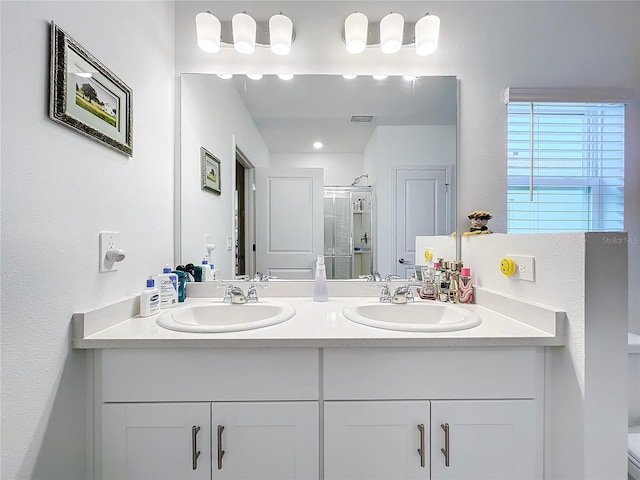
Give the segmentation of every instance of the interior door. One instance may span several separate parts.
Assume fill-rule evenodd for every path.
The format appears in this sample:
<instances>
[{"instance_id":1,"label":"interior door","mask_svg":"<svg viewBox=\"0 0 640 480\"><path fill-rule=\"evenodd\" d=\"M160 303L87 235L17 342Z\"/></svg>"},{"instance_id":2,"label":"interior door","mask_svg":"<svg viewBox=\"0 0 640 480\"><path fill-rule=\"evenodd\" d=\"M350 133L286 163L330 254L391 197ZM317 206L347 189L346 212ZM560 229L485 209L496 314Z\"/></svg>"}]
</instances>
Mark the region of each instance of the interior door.
<instances>
[{"instance_id":1,"label":"interior door","mask_svg":"<svg viewBox=\"0 0 640 480\"><path fill-rule=\"evenodd\" d=\"M256 168L256 199L257 203L256 240L256 267L258 271L284 279L313 279L316 256L323 253L323 192L324 174L322 168Z\"/></svg>"},{"instance_id":2,"label":"interior door","mask_svg":"<svg viewBox=\"0 0 640 480\"><path fill-rule=\"evenodd\" d=\"M416 236L448 235L450 227L447 223L447 219L449 208L447 170L443 169L396 169L395 182L396 202L395 209L396 255L395 274L407 279L414 272L415 242Z\"/></svg>"}]
</instances>

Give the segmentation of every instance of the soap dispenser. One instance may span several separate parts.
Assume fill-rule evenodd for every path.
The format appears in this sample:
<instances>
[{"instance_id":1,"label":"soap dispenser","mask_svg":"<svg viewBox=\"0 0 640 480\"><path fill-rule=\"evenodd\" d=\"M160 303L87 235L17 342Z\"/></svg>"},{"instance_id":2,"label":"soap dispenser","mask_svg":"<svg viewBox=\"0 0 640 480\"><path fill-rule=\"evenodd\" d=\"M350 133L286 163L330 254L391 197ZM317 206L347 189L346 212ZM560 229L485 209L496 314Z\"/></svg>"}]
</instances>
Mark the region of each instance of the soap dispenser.
<instances>
[{"instance_id":1,"label":"soap dispenser","mask_svg":"<svg viewBox=\"0 0 640 480\"><path fill-rule=\"evenodd\" d=\"M328 291L328 286L326 276L326 270L324 262L324 255L318 255L317 257L316 270L313 291L313 297L314 301L319 302L324 302L328 301L329 294Z\"/></svg>"}]
</instances>

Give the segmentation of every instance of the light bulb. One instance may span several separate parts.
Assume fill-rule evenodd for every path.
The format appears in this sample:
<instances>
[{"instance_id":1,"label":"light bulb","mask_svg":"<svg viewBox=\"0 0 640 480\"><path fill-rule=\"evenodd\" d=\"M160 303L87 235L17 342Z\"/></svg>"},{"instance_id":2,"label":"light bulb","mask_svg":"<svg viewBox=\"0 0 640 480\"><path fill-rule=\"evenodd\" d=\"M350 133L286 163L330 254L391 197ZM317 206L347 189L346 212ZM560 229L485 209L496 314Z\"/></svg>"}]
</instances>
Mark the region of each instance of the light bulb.
<instances>
[{"instance_id":1,"label":"light bulb","mask_svg":"<svg viewBox=\"0 0 640 480\"><path fill-rule=\"evenodd\" d=\"M403 16L397 13L389 13L380 21L380 33L381 51L386 54L391 54L399 51L402 46L403 36L404 20Z\"/></svg>"},{"instance_id":2,"label":"light bulb","mask_svg":"<svg viewBox=\"0 0 640 480\"><path fill-rule=\"evenodd\" d=\"M263 75L264 74L258 73L250 73L246 75L248 76L247 77L253 80L258 80L262 79Z\"/></svg>"},{"instance_id":3,"label":"light bulb","mask_svg":"<svg viewBox=\"0 0 640 480\"><path fill-rule=\"evenodd\" d=\"M342 77L349 80L357 78L357 75L353 74L343 74Z\"/></svg>"},{"instance_id":4,"label":"light bulb","mask_svg":"<svg viewBox=\"0 0 640 480\"><path fill-rule=\"evenodd\" d=\"M234 47L239 53L250 54L255 51L256 27L256 22L251 16L245 13L237 13L232 18L232 26Z\"/></svg>"},{"instance_id":5,"label":"light bulb","mask_svg":"<svg viewBox=\"0 0 640 480\"><path fill-rule=\"evenodd\" d=\"M346 48L349 53L356 54L363 52L365 49L367 44L368 28L368 18L362 13L356 12L349 15L345 20L344 27Z\"/></svg>"},{"instance_id":6,"label":"light bulb","mask_svg":"<svg viewBox=\"0 0 640 480\"><path fill-rule=\"evenodd\" d=\"M203 50L210 53L217 53L220 49L221 24L217 17L208 12L201 12L196 15L196 29L198 46Z\"/></svg>"},{"instance_id":7,"label":"light bulb","mask_svg":"<svg viewBox=\"0 0 640 480\"><path fill-rule=\"evenodd\" d=\"M318 141L317 141L313 143L313 147L316 149L321 149L323 147L323 143Z\"/></svg>"},{"instance_id":8,"label":"light bulb","mask_svg":"<svg viewBox=\"0 0 640 480\"><path fill-rule=\"evenodd\" d=\"M293 23L287 16L280 14L274 15L269 19L269 30L271 50L274 54L281 55L286 55L290 53L292 40L293 28Z\"/></svg>"},{"instance_id":9,"label":"light bulb","mask_svg":"<svg viewBox=\"0 0 640 480\"><path fill-rule=\"evenodd\" d=\"M432 54L437 49L440 23L439 17L427 14L418 21L415 26L415 35L416 53L421 56L426 56Z\"/></svg>"},{"instance_id":10,"label":"light bulb","mask_svg":"<svg viewBox=\"0 0 640 480\"><path fill-rule=\"evenodd\" d=\"M279 74L277 75L280 79L285 80L290 80L294 78L294 75L292 74Z\"/></svg>"},{"instance_id":11,"label":"light bulb","mask_svg":"<svg viewBox=\"0 0 640 480\"><path fill-rule=\"evenodd\" d=\"M216 75L219 77L219 78L227 80L228 79L230 79L234 76L230 73L220 73Z\"/></svg>"}]
</instances>

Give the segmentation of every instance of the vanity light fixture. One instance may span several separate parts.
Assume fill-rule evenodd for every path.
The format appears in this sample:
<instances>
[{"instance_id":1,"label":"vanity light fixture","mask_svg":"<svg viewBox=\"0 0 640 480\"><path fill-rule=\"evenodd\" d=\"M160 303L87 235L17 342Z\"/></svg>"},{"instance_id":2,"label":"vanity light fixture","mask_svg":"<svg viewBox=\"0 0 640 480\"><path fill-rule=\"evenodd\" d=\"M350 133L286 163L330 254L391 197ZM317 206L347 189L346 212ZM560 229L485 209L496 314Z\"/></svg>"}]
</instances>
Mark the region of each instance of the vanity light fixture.
<instances>
[{"instance_id":1,"label":"vanity light fixture","mask_svg":"<svg viewBox=\"0 0 640 480\"><path fill-rule=\"evenodd\" d=\"M409 81L413 81L417 79L419 77L412 75L404 75L403 78L404 80Z\"/></svg>"},{"instance_id":2,"label":"vanity light fixture","mask_svg":"<svg viewBox=\"0 0 640 480\"><path fill-rule=\"evenodd\" d=\"M263 75L264 74L258 73L251 73L247 74L247 76L248 78L254 80L258 80L262 79Z\"/></svg>"},{"instance_id":3,"label":"vanity light fixture","mask_svg":"<svg viewBox=\"0 0 640 480\"><path fill-rule=\"evenodd\" d=\"M403 39L404 19L402 15L397 13L389 13L380 21L380 35L381 51L386 54L391 54L399 51L402 46Z\"/></svg>"},{"instance_id":4,"label":"vanity light fixture","mask_svg":"<svg viewBox=\"0 0 640 480\"><path fill-rule=\"evenodd\" d=\"M404 46L414 46L418 55L423 56L430 55L436 50L439 36L440 22L439 17L428 13L415 23L405 23L402 14L392 12L387 15L378 23L370 23L365 14L356 11L345 18L342 37L348 52L354 54L362 53L368 47L379 47L384 54L391 54L397 52Z\"/></svg>"},{"instance_id":5,"label":"vanity light fixture","mask_svg":"<svg viewBox=\"0 0 640 480\"><path fill-rule=\"evenodd\" d=\"M383 80L389 77L386 75L375 74L371 76L376 80Z\"/></svg>"},{"instance_id":6,"label":"vanity light fixture","mask_svg":"<svg viewBox=\"0 0 640 480\"><path fill-rule=\"evenodd\" d=\"M279 78L282 80L290 80L294 78L294 75L292 74L277 74L278 78Z\"/></svg>"},{"instance_id":7,"label":"vanity light fixture","mask_svg":"<svg viewBox=\"0 0 640 480\"><path fill-rule=\"evenodd\" d=\"M352 74L345 74L341 75L346 79L349 80L357 78L358 75Z\"/></svg>"},{"instance_id":8,"label":"vanity light fixture","mask_svg":"<svg viewBox=\"0 0 640 480\"><path fill-rule=\"evenodd\" d=\"M316 149L321 149L323 147L323 143L318 141L317 141L313 143L313 147Z\"/></svg>"},{"instance_id":9,"label":"vanity light fixture","mask_svg":"<svg viewBox=\"0 0 640 480\"><path fill-rule=\"evenodd\" d=\"M274 15L266 22L259 23L245 12L235 14L232 18L230 23L221 23L217 17L209 12L201 12L196 15L196 30L198 45L202 50L211 53L217 53L223 48L233 48L243 54L252 54L257 47L270 48L275 55L286 55L290 53L292 44L295 37L295 33L291 19L281 13Z\"/></svg>"},{"instance_id":10,"label":"vanity light fixture","mask_svg":"<svg viewBox=\"0 0 640 480\"><path fill-rule=\"evenodd\" d=\"M220 73L216 75L219 77L219 78L227 80L227 79L231 79L233 76L233 74L229 73Z\"/></svg>"}]
</instances>

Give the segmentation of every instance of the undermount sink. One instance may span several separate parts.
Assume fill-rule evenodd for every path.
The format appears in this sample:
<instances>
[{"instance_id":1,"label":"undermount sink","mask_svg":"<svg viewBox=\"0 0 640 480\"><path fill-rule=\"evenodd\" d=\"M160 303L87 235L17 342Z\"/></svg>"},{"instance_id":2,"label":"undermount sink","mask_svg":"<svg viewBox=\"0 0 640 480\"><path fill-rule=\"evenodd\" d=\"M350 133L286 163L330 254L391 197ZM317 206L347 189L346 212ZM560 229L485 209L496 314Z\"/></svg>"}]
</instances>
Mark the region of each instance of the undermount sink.
<instances>
[{"instance_id":1,"label":"undermount sink","mask_svg":"<svg viewBox=\"0 0 640 480\"><path fill-rule=\"evenodd\" d=\"M233 304L220 302L184 304L174 309L166 311L159 315L156 322L160 327L176 331L200 333L211 333L228 332L257 329L281 323L293 317L296 312L292 305L282 302L261 300L257 303Z\"/></svg>"},{"instance_id":2,"label":"undermount sink","mask_svg":"<svg viewBox=\"0 0 640 480\"><path fill-rule=\"evenodd\" d=\"M474 312L460 306L450 304L434 302L414 302L405 304L375 303L355 304L344 307L342 313L348 320L368 326L392 330L416 332L439 332L454 331L472 328L478 326L481 322L480 317Z\"/></svg>"}]
</instances>

